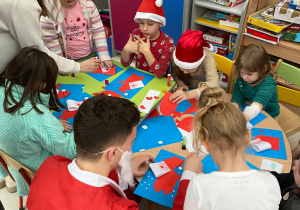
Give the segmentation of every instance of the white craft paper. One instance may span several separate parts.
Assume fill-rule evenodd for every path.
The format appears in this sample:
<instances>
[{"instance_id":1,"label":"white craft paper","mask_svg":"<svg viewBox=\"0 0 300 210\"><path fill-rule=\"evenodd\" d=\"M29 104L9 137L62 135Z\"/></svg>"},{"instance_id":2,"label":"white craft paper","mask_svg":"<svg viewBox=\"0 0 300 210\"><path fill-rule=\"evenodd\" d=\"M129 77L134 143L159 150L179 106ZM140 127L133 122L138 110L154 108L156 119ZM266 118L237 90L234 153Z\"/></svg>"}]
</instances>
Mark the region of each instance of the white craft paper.
<instances>
[{"instance_id":1,"label":"white craft paper","mask_svg":"<svg viewBox=\"0 0 300 210\"><path fill-rule=\"evenodd\" d=\"M151 168L156 178L157 178L171 171L170 169L164 161L160 161L162 162L154 163L149 164L150 168Z\"/></svg>"},{"instance_id":2,"label":"white craft paper","mask_svg":"<svg viewBox=\"0 0 300 210\"><path fill-rule=\"evenodd\" d=\"M139 111L144 113L148 113L157 99L155 99L155 97L159 97L160 93L160 91L151 90L150 89L140 105L139 106ZM142 108L141 107L141 106L145 108L144 109Z\"/></svg>"},{"instance_id":3,"label":"white craft paper","mask_svg":"<svg viewBox=\"0 0 300 210\"><path fill-rule=\"evenodd\" d=\"M78 110L79 106L84 102L80 101L75 101L70 99L66 101L68 110L71 111L73 111Z\"/></svg>"},{"instance_id":4,"label":"white craft paper","mask_svg":"<svg viewBox=\"0 0 300 210\"><path fill-rule=\"evenodd\" d=\"M269 142L261 141L260 139L256 139L252 141L251 141L250 145L251 145L253 149L257 152L259 152L269 149L271 149L272 146L271 145Z\"/></svg>"},{"instance_id":5,"label":"white craft paper","mask_svg":"<svg viewBox=\"0 0 300 210\"><path fill-rule=\"evenodd\" d=\"M100 66L102 70L103 73L107 73L111 68L109 68L106 66L102 67Z\"/></svg>"},{"instance_id":6,"label":"white craft paper","mask_svg":"<svg viewBox=\"0 0 300 210\"><path fill-rule=\"evenodd\" d=\"M281 173L283 168L283 165L274 161L269 160L265 159L264 158L261 165L261 169L264 169L270 171L276 171L277 173Z\"/></svg>"},{"instance_id":7,"label":"white craft paper","mask_svg":"<svg viewBox=\"0 0 300 210\"><path fill-rule=\"evenodd\" d=\"M253 125L248 121L246 125L247 129L252 129L253 127Z\"/></svg>"},{"instance_id":8,"label":"white craft paper","mask_svg":"<svg viewBox=\"0 0 300 210\"><path fill-rule=\"evenodd\" d=\"M134 89L144 87L144 85L142 81L140 80L141 81L137 81L129 83L129 85L130 89Z\"/></svg>"}]
</instances>

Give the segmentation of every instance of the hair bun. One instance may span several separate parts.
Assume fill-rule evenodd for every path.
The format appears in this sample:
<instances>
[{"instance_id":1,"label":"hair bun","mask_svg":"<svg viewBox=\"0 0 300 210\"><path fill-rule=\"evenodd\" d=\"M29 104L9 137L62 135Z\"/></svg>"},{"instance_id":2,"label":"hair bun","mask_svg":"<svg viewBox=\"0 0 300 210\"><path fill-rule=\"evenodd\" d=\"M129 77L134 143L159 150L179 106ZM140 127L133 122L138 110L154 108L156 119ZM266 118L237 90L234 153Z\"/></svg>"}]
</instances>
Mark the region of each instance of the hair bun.
<instances>
[{"instance_id":1,"label":"hair bun","mask_svg":"<svg viewBox=\"0 0 300 210\"><path fill-rule=\"evenodd\" d=\"M200 97L198 103L199 108L207 106L210 106L216 103L221 101L221 99L225 92L222 88L216 87L214 88L207 88L202 92Z\"/></svg>"}]
</instances>

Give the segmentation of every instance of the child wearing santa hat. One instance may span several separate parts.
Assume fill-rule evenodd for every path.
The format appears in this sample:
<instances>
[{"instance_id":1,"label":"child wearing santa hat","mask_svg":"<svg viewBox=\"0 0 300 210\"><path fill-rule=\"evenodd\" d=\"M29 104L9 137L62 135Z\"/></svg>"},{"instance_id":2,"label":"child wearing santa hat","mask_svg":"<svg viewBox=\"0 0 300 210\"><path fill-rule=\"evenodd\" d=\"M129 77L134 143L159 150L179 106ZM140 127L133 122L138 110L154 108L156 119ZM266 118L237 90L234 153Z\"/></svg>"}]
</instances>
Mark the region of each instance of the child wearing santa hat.
<instances>
[{"instance_id":1,"label":"child wearing santa hat","mask_svg":"<svg viewBox=\"0 0 300 210\"><path fill-rule=\"evenodd\" d=\"M194 31L188 29L180 38L177 45L176 49L173 54L171 65L171 74L177 85L176 92L169 98L173 103L177 103L194 98L199 98L203 90L207 87L211 88L215 87L219 87L218 82L219 79L216 68L216 65L213 53L210 50L213 48L204 40L202 31Z\"/></svg>"},{"instance_id":2,"label":"child wearing santa hat","mask_svg":"<svg viewBox=\"0 0 300 210\"><path fill-rule=\"evenodd\" d=\"M139 7L135 16L134 21L139 23L140 28L134 29L133 33L129 35L129 39L127 43L124 47L121 56L121 62L124 67L130 65L134 57L136 58L136 68L138 68L155 74L159 78L166 75L168 69L174 46L173 39L161 31L160 28L166 25L166 21L162 5L162 0L144 0Z\"/></svg>"}]
</instances>

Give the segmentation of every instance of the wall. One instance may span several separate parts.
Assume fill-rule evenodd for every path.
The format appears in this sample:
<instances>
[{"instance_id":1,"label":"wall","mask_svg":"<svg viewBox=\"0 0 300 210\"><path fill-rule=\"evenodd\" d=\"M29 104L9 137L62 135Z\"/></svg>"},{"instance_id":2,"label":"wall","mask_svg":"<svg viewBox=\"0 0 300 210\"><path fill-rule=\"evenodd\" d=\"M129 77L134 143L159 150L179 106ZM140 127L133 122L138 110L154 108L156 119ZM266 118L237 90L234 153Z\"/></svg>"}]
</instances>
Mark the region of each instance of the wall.
<instances>
[{"instance_id":1,"label":"wall","mask_svg":"<svg viewBox=\"0 0 300 210\"><path fill-rule=\"evenodd\" d=\"M266 3L265 7L266 6L272 6L276 5L279 1L280 0L267 0Z\"/></svg>"}]
</instances>

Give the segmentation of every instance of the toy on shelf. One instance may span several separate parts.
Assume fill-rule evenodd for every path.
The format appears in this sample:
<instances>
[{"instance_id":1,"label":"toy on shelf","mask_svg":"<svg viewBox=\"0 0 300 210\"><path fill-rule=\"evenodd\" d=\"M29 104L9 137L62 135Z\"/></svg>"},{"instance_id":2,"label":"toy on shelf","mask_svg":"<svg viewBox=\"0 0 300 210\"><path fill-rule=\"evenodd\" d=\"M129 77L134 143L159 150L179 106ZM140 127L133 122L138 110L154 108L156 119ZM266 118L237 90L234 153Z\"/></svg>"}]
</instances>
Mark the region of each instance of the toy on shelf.
<instances>
[{"instance_id":1,"label":"toy on shelf","mask_svg":"<svg viewBox=\"0 0 300 210\"><path fill-rule=\"evenodd\" d=\"M224 6L231 7L233 7L237 5L246 1L247 0L207 0L213 2L214 2L218 4L220 4Z\"/></svg>"},{"instance_id":2,"label":"toy on shelf","mask_svg":"<svg viewBox=\"0 0 300 210\"><path fill-rule=\"evenodd\" d=\"M285 21L293 23L297 23L300 24L300 10L296 10L296 9L289 8L289 1L283 0L282 0L275 6L274 15L274 19L282 20Z\"/></svg>"}]
</instances>

